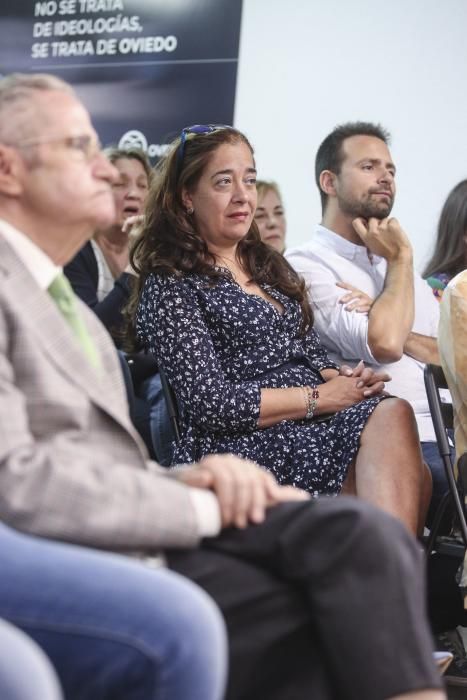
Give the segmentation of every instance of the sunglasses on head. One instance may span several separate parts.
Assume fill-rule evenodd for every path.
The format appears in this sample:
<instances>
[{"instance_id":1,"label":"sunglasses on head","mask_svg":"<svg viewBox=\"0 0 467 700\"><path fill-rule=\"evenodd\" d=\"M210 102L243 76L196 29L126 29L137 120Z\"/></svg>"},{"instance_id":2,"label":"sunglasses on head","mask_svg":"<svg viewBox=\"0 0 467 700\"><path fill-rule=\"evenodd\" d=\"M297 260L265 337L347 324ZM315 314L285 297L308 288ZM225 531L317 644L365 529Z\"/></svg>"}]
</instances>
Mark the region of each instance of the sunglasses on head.
<instances>
[{"instance_id":1,"label":"sunglasses on head","mask_svg":"<svg viewBox=\"0 0 467 700\"><path fill-rule=\"evenodd\" d=\"M233 129L233 127L229 125L215 124L210 124L204 125L196 124L182 129L180 136L180 143L178 149L178 155L177 159L178 163L178 169L180 170L183 161L186 141L189 134L200 135L212 133L219 130L228 129Z\"/></svg>"}]
</instances>

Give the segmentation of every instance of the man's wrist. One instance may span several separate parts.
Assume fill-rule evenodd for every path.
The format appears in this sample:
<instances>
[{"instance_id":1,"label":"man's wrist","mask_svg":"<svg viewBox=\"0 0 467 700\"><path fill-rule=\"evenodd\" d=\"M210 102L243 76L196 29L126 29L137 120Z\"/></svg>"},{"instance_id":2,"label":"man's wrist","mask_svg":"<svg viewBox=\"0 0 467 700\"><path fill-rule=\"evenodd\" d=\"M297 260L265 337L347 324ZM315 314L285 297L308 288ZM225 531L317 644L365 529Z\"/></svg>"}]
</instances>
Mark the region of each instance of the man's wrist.
<instances>
[{"instance_id":1,"label":"man's wrist","mask_svg":"<svg viewBox=\"0 0 467 700\"><path fill-rule=\"evenodd\" d=\"M413 252L411 247L404 247L399 249L397 253L391 258L387 260L388 264L400 264L409 266L413 266Z\"/></svg>"}]
</instances>

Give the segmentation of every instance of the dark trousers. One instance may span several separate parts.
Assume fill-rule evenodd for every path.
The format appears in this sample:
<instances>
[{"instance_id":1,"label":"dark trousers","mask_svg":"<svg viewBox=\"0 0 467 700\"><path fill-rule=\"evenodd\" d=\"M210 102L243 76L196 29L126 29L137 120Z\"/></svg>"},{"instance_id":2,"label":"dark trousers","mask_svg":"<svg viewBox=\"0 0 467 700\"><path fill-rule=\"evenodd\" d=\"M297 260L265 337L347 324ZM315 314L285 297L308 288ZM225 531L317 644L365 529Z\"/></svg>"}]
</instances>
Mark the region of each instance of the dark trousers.
<instances>
[{"instance_id":1,"label":"dark trousers","mask_svg":"<svg viewBox=\"0 0 467 700\"><path fill-rule=\"evenodd\" d=\"M217 538L206 539L199 550L168 552L169 566L198 583L209 592L221 608L227 623L230 643L230 677L227 700L380 700L405 692L442 686L432 660L431 639L426 619L423 557L416 542L399 521L356 499L339 497L304 503L279 506L270 511L265 523L242 530L228 529Z\"/></svg>"}]
</instances>

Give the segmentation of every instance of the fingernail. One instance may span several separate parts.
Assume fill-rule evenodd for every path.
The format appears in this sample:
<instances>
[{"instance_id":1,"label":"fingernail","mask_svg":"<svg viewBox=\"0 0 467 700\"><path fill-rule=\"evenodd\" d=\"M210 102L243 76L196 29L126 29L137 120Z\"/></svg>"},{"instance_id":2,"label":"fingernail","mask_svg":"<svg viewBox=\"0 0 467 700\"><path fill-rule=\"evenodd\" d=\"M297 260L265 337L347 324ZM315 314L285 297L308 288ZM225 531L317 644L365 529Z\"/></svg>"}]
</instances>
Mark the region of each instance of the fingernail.
<instances>
[{"instance_id":1,"label":"fingernail","mask_svg":"<svg viewBox=\"0 0 467 700\"><path fill-rule=\"evenodd\" d=\"M364 382L363 381L359 381L356 386L358 387L356 388L362 388L364 386Z\"/></svg>"},{"instance_id":2,"label":"fingernail","mask_svg":"<svg viewBox=\"0 0 467 700\"><path fill-rule=\"evenodd\" d=\"M371 391L369 390L365 390L363 393L364 396L366 397L371 395Z\"/></svg>"},{"instance_id":3,"label":"fingernail","mask_svg":"<svg viewBox=\"0 0 467 700\"><path fill-rule=\"evenodd\" d=\"M256 523L260 523L264 521L264 516L265 518L264 511L261 509L257 509L253 511L252 520Z\"/></svg>"}]
</instances>

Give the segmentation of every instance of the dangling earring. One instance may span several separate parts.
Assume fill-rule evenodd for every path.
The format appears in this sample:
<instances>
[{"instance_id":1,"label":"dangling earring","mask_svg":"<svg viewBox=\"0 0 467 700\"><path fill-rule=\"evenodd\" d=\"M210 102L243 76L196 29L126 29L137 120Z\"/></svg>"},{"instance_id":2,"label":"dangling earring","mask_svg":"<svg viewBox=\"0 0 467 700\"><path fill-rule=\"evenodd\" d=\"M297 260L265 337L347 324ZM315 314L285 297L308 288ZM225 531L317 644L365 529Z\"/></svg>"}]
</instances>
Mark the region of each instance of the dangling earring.
<instances>
[{"instance_id":1,"label":"dangling earring","mask_svg":"<svg viewBox=\"0 0 467 700\"><path fill-rule=\"evenodd\" d=\"M194 212L194 208L191 206L192 207L188 207L186 210L187 215L192 215Z\"/></svg>"}]
</instances>

